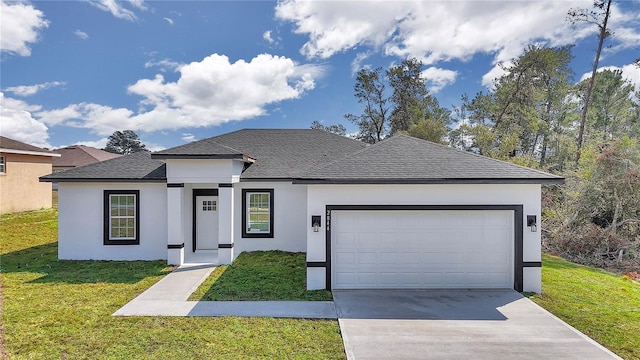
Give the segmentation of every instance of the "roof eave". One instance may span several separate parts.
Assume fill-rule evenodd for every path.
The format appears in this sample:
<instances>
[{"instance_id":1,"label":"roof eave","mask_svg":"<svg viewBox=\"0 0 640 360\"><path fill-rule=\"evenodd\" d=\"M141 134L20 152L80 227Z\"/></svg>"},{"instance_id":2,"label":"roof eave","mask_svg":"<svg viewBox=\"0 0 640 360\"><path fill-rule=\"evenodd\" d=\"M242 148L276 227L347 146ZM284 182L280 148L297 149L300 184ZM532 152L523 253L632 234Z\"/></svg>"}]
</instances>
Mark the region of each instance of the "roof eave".
<instances>
[{"instance_id":1,"label":"roof eave","mask_svg":"<svg viewBox=\"0 0 640 360\"><path fill-rule=\"evenodd\" d=\"M0 148L0 153L18 154L23 155L30 155L45 156L56 157L60 157L61 155L56 153L50 152L52 153L44 152L31 151L25 150L18 150L14 149Z\"/></svg>"},{"instance_id":2,"label":"roof eave","mask_svg":"<svg viewBox=\"0 0 640 360\"><path fill-rule=\"evenodd\" d=\"M80 183L91 183L108 182L113 183L117 182L124 183L140 182L149 183L166 183L166 178L155 178L151 179L137 178L62 178L44 177L40 177L39 180L41 182L56 182L61 183L65 182Z\"/></svg>"},{"instance_id":3,"label":"roof eave","mask_svg":"<svg viewBox=\"0 0 640 360\"><path fill-rule=\"evenodd\" d=\"M432 184L436 185L441 184L546 184L565 184L565 178L506 178L502 179L498 178L473 178L465 179L461 178L455 179L408 179L404 178L396 179L339 179L332 178L320 179L313 179L305 178L303 179L293 179L292 184L299 184L317 185L328 184L358 184L362 185L371 184L369 185L382 184L409 185L414 184Z\"/></svg>"}]
</instances>

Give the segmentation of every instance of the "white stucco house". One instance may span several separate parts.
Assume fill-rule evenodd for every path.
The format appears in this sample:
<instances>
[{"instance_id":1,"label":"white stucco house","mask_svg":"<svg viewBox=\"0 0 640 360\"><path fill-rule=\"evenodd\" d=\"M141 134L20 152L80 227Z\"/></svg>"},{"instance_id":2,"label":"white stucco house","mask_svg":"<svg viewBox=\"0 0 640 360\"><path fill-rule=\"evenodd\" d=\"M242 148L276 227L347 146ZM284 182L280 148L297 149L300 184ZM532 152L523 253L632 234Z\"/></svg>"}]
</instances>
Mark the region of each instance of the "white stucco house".
<instances>
[{"instance_id":1,"label":"white stucco house","mask_svg":"<svg viewBox=\"0 0 640 360\"><path fill-rule=\"evenodd\" d=\"M307 289L404 288L510 288L520 291L541 292L541 238L539 228L541 209L541 184L563 184L564 178L402 135L394 136L374 145L366 146L360 142L319 130L266 130L252 129L233 132L154 153L142 152L45 176L40 181L59 183L59 259L141 260L165 259L171 264L201 261L209 256L222 264L231 263L241 252L273 249L307 253Z\"/></svg>"}]
</instances>

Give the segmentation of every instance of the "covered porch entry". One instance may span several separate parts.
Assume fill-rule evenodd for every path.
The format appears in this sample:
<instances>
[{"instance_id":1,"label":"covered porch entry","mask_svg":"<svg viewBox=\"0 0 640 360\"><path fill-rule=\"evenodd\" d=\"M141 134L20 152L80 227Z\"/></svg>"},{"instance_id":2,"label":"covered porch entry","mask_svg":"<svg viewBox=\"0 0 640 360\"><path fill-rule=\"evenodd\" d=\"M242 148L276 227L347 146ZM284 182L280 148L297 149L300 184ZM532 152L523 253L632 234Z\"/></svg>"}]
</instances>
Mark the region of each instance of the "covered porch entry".
<instances>
[{"instance_id":1,"label":"covered porch entry","mask_svg":"<svg viewBox=\"0 0 640 360\"><path fill-rule=\"evenodd\" d=\"M231 263L233 256L233 213L234 193L233 184L200 184L168 183L167 187L168 229L168 263L173 265L194 264L224 264Z\"/></svg>"}]
</instances>

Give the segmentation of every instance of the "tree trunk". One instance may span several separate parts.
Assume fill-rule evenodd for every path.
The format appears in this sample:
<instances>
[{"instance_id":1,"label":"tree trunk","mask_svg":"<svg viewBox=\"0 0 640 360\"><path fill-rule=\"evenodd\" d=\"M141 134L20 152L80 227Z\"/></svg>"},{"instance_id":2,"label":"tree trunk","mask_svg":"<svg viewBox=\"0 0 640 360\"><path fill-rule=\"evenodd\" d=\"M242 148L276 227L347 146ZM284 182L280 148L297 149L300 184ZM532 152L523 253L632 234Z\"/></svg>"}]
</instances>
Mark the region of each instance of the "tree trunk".
<instances>
[{"instance_id":1,"label":"tree trunk","mask_svg":"<svg viewBox=\"0 0 640 360\"><path fill-rule=\"evenodd\" d=\"M593 89L600 56L604 41L608 36L607 25L610 13L610 7L612 0L608 0L605 14L602 26L598 25L600 27L599 42L593 66L591 77L587 89L584 101L584 104L581 116L579 132L577 142L576 165L578 164L581 156L581 152L588 109L589 107L591 95Z\"/></svg>"}]
</instances>

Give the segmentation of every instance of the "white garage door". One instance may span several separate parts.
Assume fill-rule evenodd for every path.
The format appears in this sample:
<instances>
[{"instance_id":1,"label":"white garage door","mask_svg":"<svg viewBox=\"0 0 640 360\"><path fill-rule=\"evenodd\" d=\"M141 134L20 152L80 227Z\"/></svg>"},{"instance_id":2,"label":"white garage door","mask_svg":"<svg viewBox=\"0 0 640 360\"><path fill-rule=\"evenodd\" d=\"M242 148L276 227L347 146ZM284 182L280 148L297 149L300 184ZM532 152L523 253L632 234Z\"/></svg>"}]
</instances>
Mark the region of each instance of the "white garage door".
<instances>
[{"instance_id":1,"label":"white garage door","mask_svg":"<svg viewBox=\"0 0 640 360\"><path fill-rule=\"evenodd\" d=\"M383 211L379 210L365 211L349 211L332 211L331 241L332 245L332 288L337 289L376 288L513 288L513 211L441 211L403 210Z\"/></svg>"}]
</instances>

